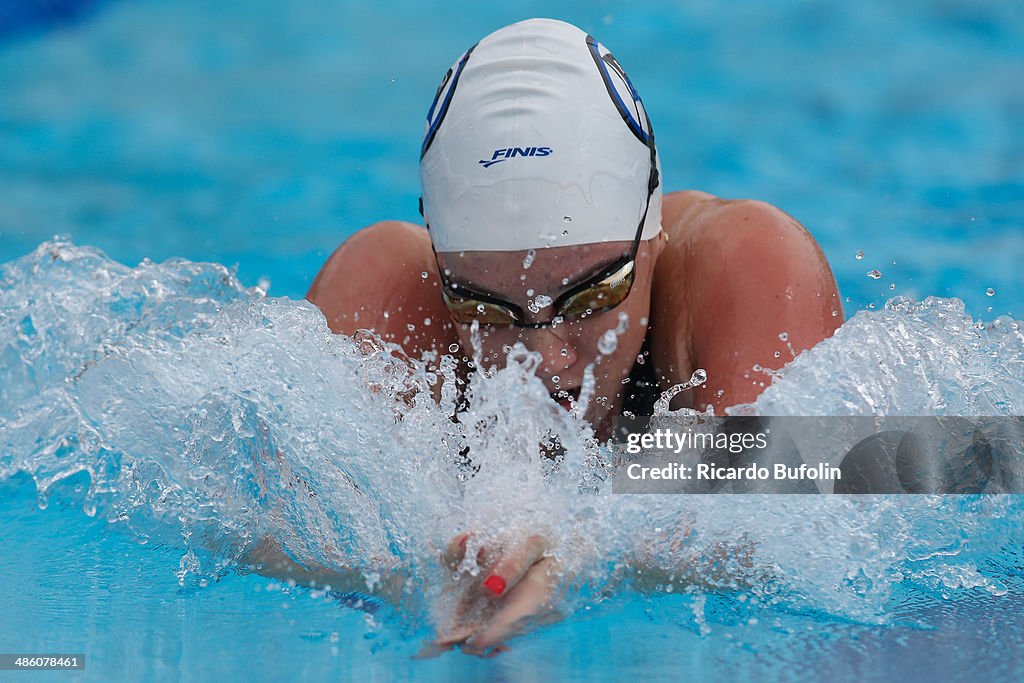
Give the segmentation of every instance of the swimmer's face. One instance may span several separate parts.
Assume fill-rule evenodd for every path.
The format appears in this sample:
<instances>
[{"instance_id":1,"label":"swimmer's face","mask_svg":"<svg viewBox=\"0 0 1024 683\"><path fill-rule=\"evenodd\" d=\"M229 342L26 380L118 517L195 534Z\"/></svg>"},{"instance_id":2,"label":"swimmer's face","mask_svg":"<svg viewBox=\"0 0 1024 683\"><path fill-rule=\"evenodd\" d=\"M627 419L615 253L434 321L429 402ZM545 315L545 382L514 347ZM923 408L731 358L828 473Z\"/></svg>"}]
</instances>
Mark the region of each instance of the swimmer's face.
<instances>
[{"instance_id":1,"label":"swimmer's face","mask_svg":"<svg viewBox=\"0 0 1024 683\"><path fill-rule=\"evenodd\" d=\"M557 401L568 407L567 396L578 397L586 367L593 363L596 385L586 416L597 428L604 426L611 413L620 409L622 396L628 386L624 384L643 345L649 314L654 264L661 241L656 239L640 243L635 263L635 276L628 295L620 304L611 309L537 328L481 324L480 330L484 363L503 367L509 348L518 341L543 357L537 373ZM556 313L551 303L580 283L601 274L609 266L629 255L631 242L606 243L539 249L531 257L529 251L439 253L438 262L449 283L514 305L521 311L524 324L551 322ZM606 331L618 329L623 319L625 331L620 335L614 352L602 356L597 345ZM456 329L464 349L472 349L469 324L456 324Z\"/></svg>"}]
</instances>

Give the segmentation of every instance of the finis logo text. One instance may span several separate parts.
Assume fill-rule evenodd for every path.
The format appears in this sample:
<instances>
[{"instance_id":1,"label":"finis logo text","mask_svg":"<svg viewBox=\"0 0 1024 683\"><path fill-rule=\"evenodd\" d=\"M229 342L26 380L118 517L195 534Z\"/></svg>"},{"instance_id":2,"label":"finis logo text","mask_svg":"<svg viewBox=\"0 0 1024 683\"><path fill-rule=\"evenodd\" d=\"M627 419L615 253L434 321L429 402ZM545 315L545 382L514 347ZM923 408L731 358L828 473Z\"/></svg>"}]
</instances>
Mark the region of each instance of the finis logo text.
<instances>
[{"instance_id":1,"label":"finis logo text","mask_svg":"<svg viewBox=\"0 0 1024 683\"><path fill-rule=\"evenodd\" d=\"M520 156L527 157L542 157L550 155L553 150L549 147L524 147L503 148L494 150L490 159L483 159L478 162L486 169L493 165L514 157Z\"/></svg>"}]
</instances>

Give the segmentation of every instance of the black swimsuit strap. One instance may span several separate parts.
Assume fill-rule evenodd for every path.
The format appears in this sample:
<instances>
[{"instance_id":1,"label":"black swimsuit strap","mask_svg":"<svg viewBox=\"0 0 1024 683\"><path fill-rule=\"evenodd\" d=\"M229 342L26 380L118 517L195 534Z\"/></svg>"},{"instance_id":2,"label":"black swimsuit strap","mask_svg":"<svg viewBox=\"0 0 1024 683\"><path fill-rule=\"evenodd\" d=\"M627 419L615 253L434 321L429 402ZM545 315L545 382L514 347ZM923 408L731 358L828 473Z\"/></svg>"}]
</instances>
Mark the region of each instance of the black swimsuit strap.
<instances>
[{"instance_id":1,"label":"black swimsuit strap","mask_svg":"<svg viewBox=\"0 0 1024 683\"><path fill-rule=\"evenodd\" d=\"M636 416L649 416L653 414L654 405L660 395L659 387L650 355L650 336L648 335L644 341L640 356L634 365L629 376L629 381L624 387L624 394L622 408L623 413L628 412Z\"/></svg>"}]
</instances>

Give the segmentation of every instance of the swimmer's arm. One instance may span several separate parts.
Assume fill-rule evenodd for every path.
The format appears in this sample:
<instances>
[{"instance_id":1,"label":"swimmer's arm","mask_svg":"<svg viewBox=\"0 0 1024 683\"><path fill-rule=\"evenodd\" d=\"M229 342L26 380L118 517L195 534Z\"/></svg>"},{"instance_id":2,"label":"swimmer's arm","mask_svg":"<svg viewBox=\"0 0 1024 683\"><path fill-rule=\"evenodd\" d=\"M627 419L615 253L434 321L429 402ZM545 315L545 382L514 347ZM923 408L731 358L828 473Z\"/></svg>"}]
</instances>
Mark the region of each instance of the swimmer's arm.
<instances>
[{"instance_id":1,"label":"swimmer's arm","mask_svg":"<svg viewBox=\"0 0 1024 683\"><path fill-rule=\"evenodd\" d=\"M729 406L752 402L772 381L764 369L776 370L804 350L831 336L845 319L835 280L821 249L807 230L791 217L775 207L756 201L717 202L708 211L701 229L700 256L694 260L694 271L688 282L693 289L691 299L692 331L689 352L695 367L705 368L709 381L694 392L694 406L701 411L711 404L719 415Z\"/></svg>"},{"instance_id":2,"label":"swimmer's arm","mask_svg":"<svg viewBox=\"0 0 1024 683\"><path fill-rule=\"evenodd\" d=\"M440 281L428 234L424 228L400 221L387 221L374 224L359 231L346 240L329 258L313 281L305 298L323 311L330 328L336 334L354 335L360 329L372 330L386 341L399 344L409 357L420 358L424 351L447 349L443 342L456 341L450 318L440 296Z\"/></svg>"},{"instance_id":3,"label":"swimmer's arm","mask_svg":"<svg viewBox=\"0 0 1024 683\"><path fill-rule=\"evenodd\" d=\"M396 605L401 593L404 578L397 572L381 572L381 582L371 590L365 578L359 571L345 567L330 568L314 564L307 567L297 562L286 554L279 544L269 537L265 537L245 553L240 561L240 565L250 567L255 573L285 582L290 582L314 588L372 595Z\"/></svg>"},{"instance_id":4,"label":"swimmer's arm","mask_svg":"<svg viewBox=\"0 0 1024 683\"><path fill-rule=\"evenodd\" d=\"M370 330L382 339L400 345L407 359L421 359L427 352L445 354L458 338L440 295L440 280L429 236L424 228L405 222L387 221L374 224L352 235L329 257L312 284L305 298L323 311L329 327L334 333L355 336L362 330ZM436 382L432 389L435 400L440 400L442 382ZM427 367L436 370L431 362Z\"/></svg>"},{"instance_id":5,"label":"swimmer's arm","mask_svg":"<svg viewBox=\"0 0 1024 683\"><path fill-rule=\"evenodd\" d=\"M647 548L617 577L634 589L645 593L684 592L688 589L716 590L746 587L754 584L753 545L748 543L738 545L719 543L700 553L681 554L667 546Z\"/></svg>"}]
</instances>

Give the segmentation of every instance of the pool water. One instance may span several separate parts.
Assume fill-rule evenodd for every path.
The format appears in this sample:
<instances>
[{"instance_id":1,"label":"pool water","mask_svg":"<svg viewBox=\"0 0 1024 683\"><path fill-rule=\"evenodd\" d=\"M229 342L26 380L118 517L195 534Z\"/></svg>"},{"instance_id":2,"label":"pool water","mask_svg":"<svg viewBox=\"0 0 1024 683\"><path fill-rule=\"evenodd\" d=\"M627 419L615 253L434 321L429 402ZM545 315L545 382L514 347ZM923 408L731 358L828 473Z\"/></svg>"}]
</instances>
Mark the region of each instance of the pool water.
<instances>
[{"instance_id":1,"label":"pool water","mask_svg":"<svg viewBox=\"0 0 1024 683\"><path fill-rule=\"evenodd\" d=\"M23 255L54 234L65 233L126 263L176 256L238 265L243 282L269 277L274 295L300 297L330 250L358 228L384 217L417 221L417 152L427 109L443 71L465 47L507 22L534 15L570 19L612 47L643 96L658 135L666 187L767 200L787 210L813 232L829 257L851 313L896 294L956 296L978 315L1021 314L1024 196L1024 139L1018 121L1024 102L1024 9L1012 2L815 3L687 3L682 8L653 2L526 3L488 7L455 2L433 7L409 1L380 3L244 2L147 1L109 4L91 21L41 35L37 30L9 37L0 54L0 171L6 202L0 218L0 262ZM874 268L883 274L879 281L865 277Z\"/></svg>"},{"instance_id":2,"label":"pool water","mask_svg":"<svg viewBox=\"0 0 1024 683\"><path fill-rule=\"evenodd\" d=\"M145 2L79 3L63 14L0 12L0 477L0 543L9 563L0 597L0 651L85 652L86 671L40 676L64 680L353 679L619 680L624 675L772 680L974 680L981 669L1000 681L1024 672L1020 530L1024 509L1016 496L879 498L618 496L578 494L595 451L582 425L546 410L527 369L514 363L475 388L474 418L512 415L489 435L459 433L437 405L415 404L396 425L389 398L427 377L401 378L379 354L364 361L350 341L330 336L318 312L299 301L325 257L350 233L382 217L416 221L417 153L426 110L442 72L464 48L500 25L529 16L554 16L576 22L612 49L643 96L657 133L667 187L768 200L794 215L816 235L835 271L850 320L835 338L800 356L754 407L767 414L1017 414L1024 408L1024 274L1024 129L1024 10L1012 3L690 3L680 8L651 2L423 6L418 3ZM496 499L516 510L507 523L579 519L600 552L575 568L588 580L569 602L569 619L512 642L512 651L486 661L453 653L433 660L411 660L432 629L437 546L459 530L493 523ZM681 519L691 520L705 548L717 540L751 540L773 580L717 590L610 591L606 565L624 560L640 540ZM239 546L274 529L300 558L357 563L386 552L404 563L414 580L405 615L238 571ZM514 445L549 428L563 432L570 451L564 472L544 473ZM474 438L488 455L474 479L460 482L443 454L458 440ZM300 474L319 495L312 501L285 487L260 490L257 473L273 483ZM550 533L569 540L569 524L554 521Z\"/></svg>"},{"instance_id":3,"label":"pool water","mask_svg":"<svg viewBox=\"0 0 1024 683\"><path fill-rule=\"evenodd\" d=\"M641 671L651 680L709 679L778 680L969 680L981 666L992 680L1013 680L1020 671L1024 637L1020 624L1022 580L1018 571L1006 596L997 597L982 589L959 590L954 600L921 588L902 589L892 600L892 623L882 626L861 624L820 614L753 608L721 596L698 598L681 595L617 601L515 643L511 651L491 660L452 655L432 660L411 660L427 632L416 633L403 640L374 626L372 617L328 599L252 576L231 576L204 589L182 589L167 568L177 562L177 549L139 546L123 535L108 533L105 521L85 517L76 503L55 502L43 512L34 507L35 487L23 474L0 484L4 548L16 543L19 551L9 559L6 586L0 597L4 615L13 615L4 631L4 644L10 650L88 650L87 673L94 680L207 680L244 675L253 679L354 680L620 680L626 671ZM77 482L67 482L66 493L73 500ZM62 673L48 676L63 681L76 676Z\"/></svg>"}]
</instances>

